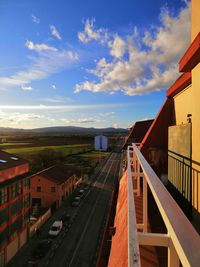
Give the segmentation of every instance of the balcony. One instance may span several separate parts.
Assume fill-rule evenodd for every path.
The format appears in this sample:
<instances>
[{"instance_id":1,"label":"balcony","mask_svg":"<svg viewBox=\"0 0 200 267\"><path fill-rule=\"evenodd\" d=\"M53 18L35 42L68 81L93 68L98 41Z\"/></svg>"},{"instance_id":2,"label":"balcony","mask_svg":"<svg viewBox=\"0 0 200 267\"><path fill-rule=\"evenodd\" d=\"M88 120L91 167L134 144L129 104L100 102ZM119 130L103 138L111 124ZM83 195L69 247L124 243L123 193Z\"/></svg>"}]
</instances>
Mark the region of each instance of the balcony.
<instances>
[{"instance_id":1,"label":"balcony","mask_svg":"<svg viewBox=\"0 0 200 267\"><path fill-rule=\"evenodd\" d=\"M187 266L196 267L200 266L200 237L184 214L158 177L143 156L135 144L127 148L127 168L120 182L120 186L118 200L115 222L116 232L112 239L111 250L108 267L121 266L137 267L140 266L165 266L172 267ZM164 225L164 231L158 232L153 231L148 219L148 210L151 204L148 195L150 194L154 201L157 209ZM162 265L158 259L159 256L156 249L154 249L160 247L164 248L166 253ZM145 252L145 247L148 248Z\"/></svg>"}]
</instances>

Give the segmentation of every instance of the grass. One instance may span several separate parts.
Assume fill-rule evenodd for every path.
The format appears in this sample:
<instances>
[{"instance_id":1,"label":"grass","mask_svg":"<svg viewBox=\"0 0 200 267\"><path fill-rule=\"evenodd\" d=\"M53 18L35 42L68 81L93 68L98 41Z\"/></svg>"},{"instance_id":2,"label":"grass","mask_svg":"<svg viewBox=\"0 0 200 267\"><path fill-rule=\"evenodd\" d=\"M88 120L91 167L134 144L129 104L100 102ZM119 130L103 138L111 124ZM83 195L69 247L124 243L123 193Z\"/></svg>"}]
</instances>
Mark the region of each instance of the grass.
<instances>
[{"instance_id":1,"label":"grass","mask_svg":"<svg viewBox=\"0 0 200 267\"><path fill-rule=\"evenodd\" d=\"M52 146L30 147L13 148L3 149L7 152L12 154L21 155L32 155L37 154L45 150L45 151L49 150L53 150L57 152L62 152L64 156L65 155L68 155L83 152L84 150L88 150L92 148L91 147L89 144L76 144L72 145L62 145Z\"/></svg>"},{"instance_id":2,"label":"grass","mask_svg":"<svg viewBox=\"0 0 200 267\"><path fill-rule=\"evenodd\" d=\"M19 143L21 142L4 142L6 143L2 143L1 142L0 147L4 147L17 146L23 146L31 144L32 143L24 142Z\"/></svg>"},{"instance_id":3,"label":"grass","mask_svg":"<svg viewBox=\"0 0 200 267\"><path fill-rule=\"evenodd\" d=\"M82 154L82 155L79 156L84 157L95 157L93 158L105 157L109 155L111 153L109 152L102 152L104 151L99 152L95 151L90 151L92 152Z\"/></svg>"}]
</instances>

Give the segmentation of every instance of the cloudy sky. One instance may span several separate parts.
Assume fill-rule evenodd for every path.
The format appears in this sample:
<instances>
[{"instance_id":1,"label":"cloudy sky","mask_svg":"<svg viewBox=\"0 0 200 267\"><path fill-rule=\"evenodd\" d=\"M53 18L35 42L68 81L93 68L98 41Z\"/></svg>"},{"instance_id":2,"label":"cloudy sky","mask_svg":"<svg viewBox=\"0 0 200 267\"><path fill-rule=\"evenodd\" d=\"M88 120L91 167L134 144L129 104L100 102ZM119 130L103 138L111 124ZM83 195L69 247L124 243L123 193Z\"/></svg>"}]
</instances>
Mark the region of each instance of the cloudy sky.
<instances>
[{"instance_id":1,"label":"cloudy sky","mask_svg":"<svg viewBox=\"0 0 200 267\"><path fill-rule=\"evenodd\" d=\"M177 63L190 43L190 2L182 0L145 0L141 1L131 0L83 0L60 0L54 1L42 0L0 0L0 31L1 35L0 44L0 127L35 128L39 127L75 125L85 127L128 127L138 120L153 119L160 109L165 99L166 91L179 75Z\"/></svg>"}]
</instances>

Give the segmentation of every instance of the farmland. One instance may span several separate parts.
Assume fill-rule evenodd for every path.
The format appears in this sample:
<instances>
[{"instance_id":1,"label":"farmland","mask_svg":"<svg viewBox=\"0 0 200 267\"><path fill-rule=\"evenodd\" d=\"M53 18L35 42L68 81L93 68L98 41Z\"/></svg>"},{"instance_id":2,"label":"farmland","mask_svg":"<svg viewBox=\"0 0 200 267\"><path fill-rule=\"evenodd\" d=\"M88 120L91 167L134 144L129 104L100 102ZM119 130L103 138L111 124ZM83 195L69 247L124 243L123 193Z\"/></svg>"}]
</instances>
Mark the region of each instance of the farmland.
<instances>
[{"instance_id":1,"label":"farmland","mask_svg":"<svg viewBox=\"0 0 200 267\"><path fill-rule=\"evenodd\" d=\"M109 155L109 152L99 152L93 151L94 136L89 134L65 134L67 135L59 134L44 135L36 134L26 134L24 135L11 135L2 137L0 145L0 149L20 157L27 159L30 163L30 172L33 173L37 172L60 162L67 164L69 168L73 168L76 173L82 175L91 173L91 172L98 162ZM112 146L116 140L115 136L110 136L110 145Z\"/></svg>"}]
</instances>

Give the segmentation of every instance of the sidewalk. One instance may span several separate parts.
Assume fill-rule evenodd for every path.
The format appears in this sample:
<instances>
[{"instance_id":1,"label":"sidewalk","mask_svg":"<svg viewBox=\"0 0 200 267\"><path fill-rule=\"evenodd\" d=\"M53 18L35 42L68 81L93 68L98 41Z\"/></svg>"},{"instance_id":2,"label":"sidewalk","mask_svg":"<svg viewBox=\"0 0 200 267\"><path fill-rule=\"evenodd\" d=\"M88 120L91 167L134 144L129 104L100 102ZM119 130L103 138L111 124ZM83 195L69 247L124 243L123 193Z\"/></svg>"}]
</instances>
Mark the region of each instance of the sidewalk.
<instances>
[{"instance_id":1,"label":"sidewalk","mask_svg":"<svg viewBox=\"0 0 200 267\"><path fill-rule=\"evenodd\" d=\"M35 234L32 238L30 238L27 242L18 252L7 265L7 267L21 267L28 266L27 263L31 258L33 251L37 245L40 240L48 238L48 232L51 226L56 219L60 218L63 214L64 213L69 213L72 217L76 210L70 207L70 198L68 198L59 209L55 211L49 219L42 225L40 229L41 231L40 235Z\"/></svg>"}]
</instances>

